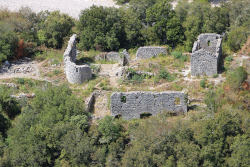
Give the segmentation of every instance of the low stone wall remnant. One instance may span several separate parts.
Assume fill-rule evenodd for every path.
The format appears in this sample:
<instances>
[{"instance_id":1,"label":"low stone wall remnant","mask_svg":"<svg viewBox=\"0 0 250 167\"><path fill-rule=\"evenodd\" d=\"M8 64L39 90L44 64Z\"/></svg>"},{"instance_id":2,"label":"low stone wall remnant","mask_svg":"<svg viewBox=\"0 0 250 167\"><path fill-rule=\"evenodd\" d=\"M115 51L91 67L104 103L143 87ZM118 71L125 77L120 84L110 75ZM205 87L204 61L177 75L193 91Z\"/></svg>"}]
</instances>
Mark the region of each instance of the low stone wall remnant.
<instances>
[{"instance_id":1,"label":"low stone wall remnant","mask_svg":"<svg viewBox=\"0 0 250 167\"><path fill-rule=\"evenodd\" d=\"M146 47L141 47L137 50L136 54L136 58L137 60L144 59L148 59L154 56L157 57L159 53L167 54L167 52L165 48L163 47L158 47L144 46Z\"/></svg>"},{"instance_id":2,"label":"low stone wall remnant","mask_svg":"<svg viewBox=\"0 0 250 167\"><path fill-rule=\"evenodd\" d=\"M167 91L165 92L160 92L162 93L154 92L114 92L111 96L111 115L114 116L120 116L123 118L128 120L136 118L136 119L140 118L140 115L144 113L148 113L153 115L154 116L160 113L171 111L177 114L183 113L186 114L187 112L187 98L185 93L184 92L174 91Z\"/></svg>"},{"instance_id":3,"label":"low stone wall remnant","mask_svg":"<svg viewBox=\"0 0 250 167\"><path fill-rule=\"evenodd\" d=\"M117 53L119 52L103 52L96 56L95 59L96 60L104 60L108 61L119 62L120 65L123 66L128 65L130 60L130 57L127 51L126 50L125 48L123 51L124 52Z\"/></svg>"}]
</instances>

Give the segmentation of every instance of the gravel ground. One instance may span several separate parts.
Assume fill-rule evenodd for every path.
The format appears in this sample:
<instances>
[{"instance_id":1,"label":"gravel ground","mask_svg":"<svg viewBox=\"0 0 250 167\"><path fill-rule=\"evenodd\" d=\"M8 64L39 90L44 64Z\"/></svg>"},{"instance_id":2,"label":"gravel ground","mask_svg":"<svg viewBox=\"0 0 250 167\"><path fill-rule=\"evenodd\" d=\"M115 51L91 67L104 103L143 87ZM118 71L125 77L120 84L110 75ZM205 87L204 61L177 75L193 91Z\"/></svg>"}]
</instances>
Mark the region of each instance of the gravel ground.
<instances>
[{"instance_id":1,"label":"gravel ground","mask_svg":"<svg viewBox=\"0 0 250 167\"><path fill-rule=\"evenodd\" d=\"M26 6L30 7L33 11L38 13L38 12L46 10L51 11L60 10L61 13L66 13L75 18L78 19L79 15L81 11L87 8L89 8L93 5L100 6L104 6L108 7L112 6L119 7L112 1L114 0L0 0L0 7L3 8L7 8L12 11L17 11L22 7L26 7Z\"/></svg>"}]
</instances>

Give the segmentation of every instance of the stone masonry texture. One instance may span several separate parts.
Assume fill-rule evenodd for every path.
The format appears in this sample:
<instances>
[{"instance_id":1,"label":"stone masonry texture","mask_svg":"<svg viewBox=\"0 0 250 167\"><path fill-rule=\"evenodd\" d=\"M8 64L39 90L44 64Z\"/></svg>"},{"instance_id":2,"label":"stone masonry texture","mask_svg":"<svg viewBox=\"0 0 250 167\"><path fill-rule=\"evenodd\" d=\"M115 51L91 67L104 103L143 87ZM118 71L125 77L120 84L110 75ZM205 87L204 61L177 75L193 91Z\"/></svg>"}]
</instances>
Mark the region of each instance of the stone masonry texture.
<instances>
[{"instance_id":1,"label":"stone masonry texture","mask_svg":"<svg viewBox=\"0 0 250 167\"><path fill-rule=\"evenodd\" d=\"M66 77L71 84L80 84L83 82L92 78L92 73L91 68L87 65L77 65L75 64L76 58L76 35L73 35L70 39L68 43L68 45L64 53L63 59L64 57L64 62Z\"/></svg>"},{"instance_id":2,"label":"stone masonry texture","mask_svg":"<svg viewBox=\"0 0 250 167\"><path fill-rule=\"evenodd\" d=\"M162 93L154 92L114 92L111 96L111 116L116 116L120 115L124 119L128 120L132 119L136 119L140 118L140 114L147 113L151 114L154 116L158 114L158 113L162 113L167 111L171 111L176 113L177 114L182 113L186 114L187 112L187 97L185 93L177 91L167 91L165 92L160 92ZM176 100L178 101L179 98L179 104L176 104Z\"/></svg>"},{"instance_id":3,"label":"stone masonry texture","mask_svg":"<svg viewBox=\"0 0 250 167\"><path fill-rule=\"evenodd\" d=\"M123 51L124 52L117 53L119 52L104 52L95 57L96 60L104 60L116 62L119 62L120 65L123 66L127 64L129 64L130 58L130 57L127 51L126 50L125 48Z\"/></svg>"},{"instance_id":4,"label":"stone masonry texture","mask_svg":"<svg viewBox=\"0 0 250 167\"><path fill-rule=\"evenodd\" d=\"M161 47L145 46L146 47L141 47L137 50L136 55L136 59L148 59L154 56L157 57L159 53L167 54L167 52L165 48Z\"/></svg>"},{"instance_id":5,"label":"stone masonry texture","mask_svg":"<svg viewBox=\"0 0 250 167\"><path fill-rule=\"evenodd\" d=\"M191 60L191 74L192 76L203 75L212 76L213 74L217 74L218 70L218 66L220 57L222 53L222 38L220 35L213 33L203 33L205 34L200 34L197 41L196 42L195 41L192 49Z\"/></svg>"}]
</instances>

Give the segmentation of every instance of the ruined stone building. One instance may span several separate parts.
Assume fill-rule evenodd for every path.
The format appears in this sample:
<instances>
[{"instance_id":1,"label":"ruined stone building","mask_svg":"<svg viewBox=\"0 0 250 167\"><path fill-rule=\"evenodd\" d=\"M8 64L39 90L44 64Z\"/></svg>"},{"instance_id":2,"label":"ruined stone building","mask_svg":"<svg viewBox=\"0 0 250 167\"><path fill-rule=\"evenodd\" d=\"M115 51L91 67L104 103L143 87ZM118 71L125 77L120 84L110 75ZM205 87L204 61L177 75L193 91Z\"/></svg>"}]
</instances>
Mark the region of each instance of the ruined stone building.
<instances>
[{"instance_id":1,"label":"ruined stone building","mask_svg":"<svg viewBox=\"0 0 250 167\"><path fill-rule=\"evenodd\" d=\"M75 64L76 58L76 35L73 35L70 39L68 43L68 45L65 51L63 56L65 69L66 77L69 83L74 84L80 84L83 82L92 78L92 73L91 69L88 64L84 65L77 65Z\"/></svg>"},{"instance_id":2,"label":"ruined stone building","mask_svg":"<svg viewBox=\"0 0 250 167\"><path fill-rule=\"evenodd\" d=\"M214 33L203 33L205 34L200 34L197 41L196 42L195 41L192 49L191 60L191 74L192 76L203 75L212 76L213 74L217 74L218 70L218 66L220 57L222 53L222 36L219 35Z\"/></svg>"},{"instance_id":3,"label":"ruined stone building","mask_svg":"<svg viewBox=\"0 0 250 167\"><path fill-rule=\"evenodd\" d=\"M146 47L141 47L137 50L136 54L136 58L137 60L144 59L148 59L154 56L157 57L159 53L167 54L167 52L165 48L163 47L156 46L158 47L152 46L144 46Z\"/></svg>"},{"instance_id":4,"label":"ruined stone building","mask_svg":"<svg viewBox=\"0 0 250 167\"><path fill-rule=\"evenodd\" d=\"M187 112L187 98L185 93L177 91L168 91L164 92L160 92L162 93L154 92L114 92L111 96L111 115L114 116L120 116L124 119L130 120L131 119L136 118L140 118L140 115L144 113L152 114L154 116L158 114L158 113L162 113L167 111L171 111L177 114L182 113L186 114Z\"/></svg>"}]
</instances>

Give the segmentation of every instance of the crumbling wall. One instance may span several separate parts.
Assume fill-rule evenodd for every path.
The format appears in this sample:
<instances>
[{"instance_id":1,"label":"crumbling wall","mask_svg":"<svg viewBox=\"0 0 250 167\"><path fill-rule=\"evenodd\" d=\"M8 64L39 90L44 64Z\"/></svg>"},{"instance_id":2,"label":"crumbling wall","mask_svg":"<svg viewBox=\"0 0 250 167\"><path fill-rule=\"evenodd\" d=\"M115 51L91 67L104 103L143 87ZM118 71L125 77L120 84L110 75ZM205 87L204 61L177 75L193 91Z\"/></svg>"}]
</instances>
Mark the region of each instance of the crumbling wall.
<instances>
[{"instance_id":1,"label":"crumbling wall","mask_svg":"<svg viewBox=\"0 0 250 167\"><path fill-rule=\"evenodd\" d=\"M187 113L187 98L185 93L176 91L168 91L164 92L160 92L162 93L154 92L114 92L111 96L111 115L114 116L118 116L118 115L122 116L122 118L129 120L135 118L137 119L140 118L140 114L146 113L150 113L154 116L158 114L158 113L162 113L167 111L171 111L177 113L175 114L183 113ZM176 104L176 99L178 99L179 97L179 104Z\"/></svg>"},{"instance_id":2,"label":"crumbling wall","mask_svg":"<svg viewBox=\"0 0 250 167\"><path fill-rule=\"evenodd\" d=\"M194 44L192 49L191 60L191 75L194 76L199 75L203 75L212 76L212 75L217 73L218 71L218 66L220 57L222 53L222 38L220 35L213 33L207 33L199 35L198 39Z\"/></svg>"},{"instance_id":3,"label":"crumbling wall","mask_svg":"<svg viewBox=\"0 0 250 167\"><path fill-rule=\"evenodd\" d=\"M64 61L65 71L67 80L72 84L80 84L83 82L92 78L92 73L91 69L87 64L85 65L77 65L75 64L76 58L76 35L73 35L70 39L68 43L68 45L64 53L64 57L63 55Z\"/></svg>"},{"instance_id":4,"label":"crumbling wall","mask_svg":"<svg viewBox=\"0 0 250 167\"><path fill-rule=\"evenodd\" d=\"M120 53L116 52L108 52L110 53L104 52L95 57L96 60L105 60L110 61L119 62L119 64L123 66L129 64L130 58L130 57L127 51L126 50L125 48L123 51L123 52Z\"/></svg>"},{"instance_id":5,"label":"crumbling wall","mask_svg":"<svg viewBox=\"0 0 250 167\"><path fill-rule=\"evenodd\" d=\"M85 102L86 104L86 112L90 112L91 107L95 101L95 93L92 93L89 98L87 98Z\"/></svg>"},{"instance_id":6,"label":"crumbling wall","mask_svg":"<svg viewBox=\"0 0 250 167\"><path fill-rule=\"evenodd\" d=\"M167 54L167 52L165 48L161 47L157 47L145 46L146 47L141 47L137 50L136 55L136 59L148 59L154 56L157 57L159 53Z\"/></svg>"}]
</instances>

